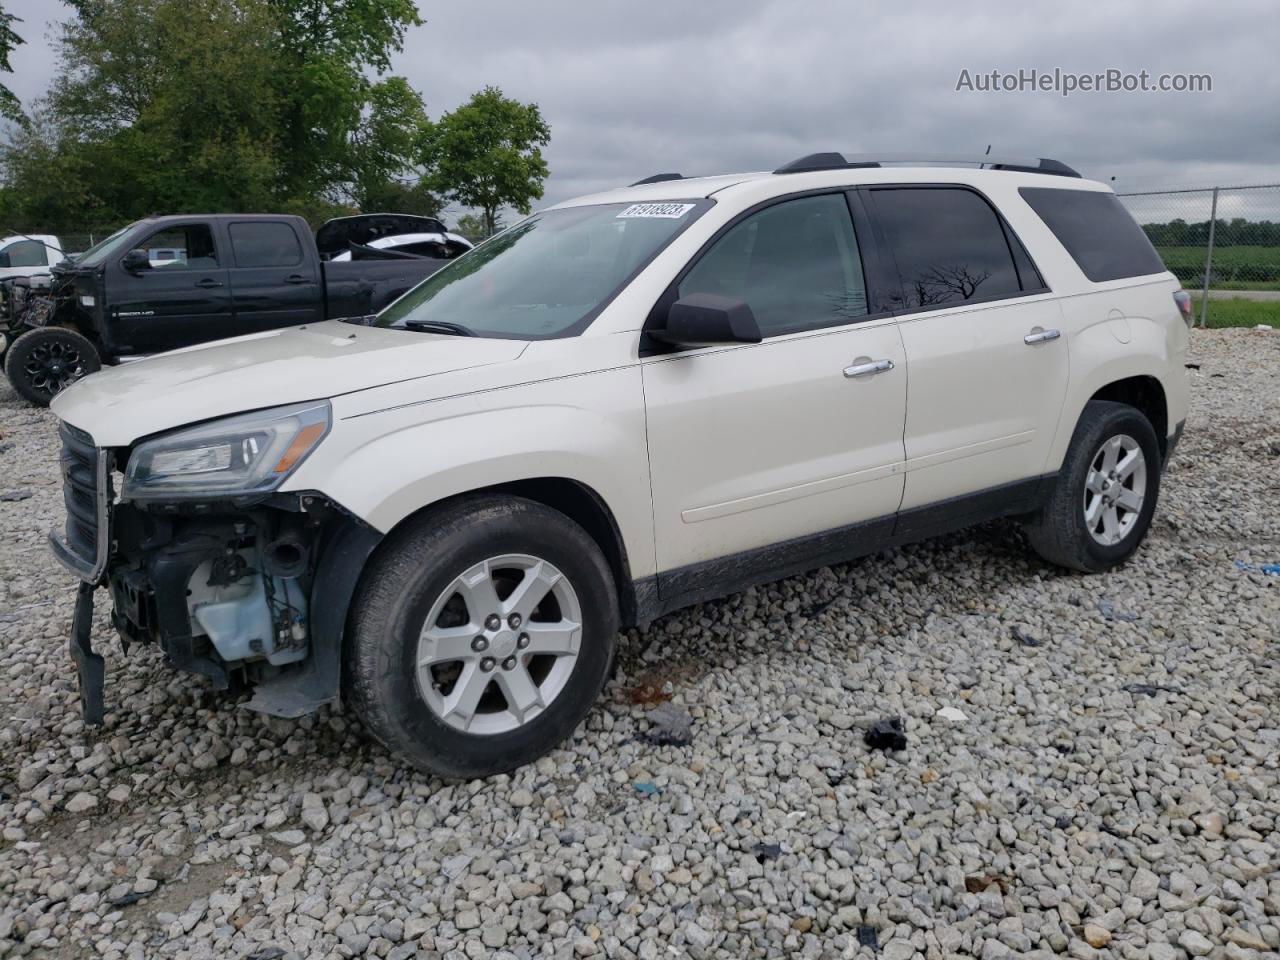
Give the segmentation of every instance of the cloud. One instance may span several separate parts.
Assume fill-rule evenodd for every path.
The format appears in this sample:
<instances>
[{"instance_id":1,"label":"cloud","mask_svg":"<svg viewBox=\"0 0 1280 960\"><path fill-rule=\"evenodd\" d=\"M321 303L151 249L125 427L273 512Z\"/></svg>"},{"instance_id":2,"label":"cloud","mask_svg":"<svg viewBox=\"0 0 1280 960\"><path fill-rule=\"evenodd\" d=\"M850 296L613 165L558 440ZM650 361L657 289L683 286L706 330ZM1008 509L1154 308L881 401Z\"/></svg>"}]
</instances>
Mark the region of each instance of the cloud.
<instances>
[{"instance_id":1,"label":"cloud","mask_svg":"<svg viewBox=\"0 0 1280 960\"><path fill-rule=\"evenodd\" d=\"M831 0L626 0L517 2L513 0L473 0L464 4L420 4L428 23L412 32L395 68L422 91L433 116L455 106L486 84L500 85L508 95L538 102L552 126L546 203L670 170L693 174L772 168L814 150L976 152L1055 157L1124 190L1280 181L1280 124L1274 123L1280 83L1274 68L1274 7L1270 0L1171 0L1157 5L1124 0L1065 5L1007 1L961 5L905 0L890 5ZM1052 93L957 93L959 73L1057 68L1080 73L1106 70L1210 73L1212 93L1081 93L1066 99ZM53 65L35 30L25 29L30 44L15 57L18 93L28 99L47 84ZM9 0L9 9L33 23L48 19L50 0Z\"/></svg>"}]
</instances>

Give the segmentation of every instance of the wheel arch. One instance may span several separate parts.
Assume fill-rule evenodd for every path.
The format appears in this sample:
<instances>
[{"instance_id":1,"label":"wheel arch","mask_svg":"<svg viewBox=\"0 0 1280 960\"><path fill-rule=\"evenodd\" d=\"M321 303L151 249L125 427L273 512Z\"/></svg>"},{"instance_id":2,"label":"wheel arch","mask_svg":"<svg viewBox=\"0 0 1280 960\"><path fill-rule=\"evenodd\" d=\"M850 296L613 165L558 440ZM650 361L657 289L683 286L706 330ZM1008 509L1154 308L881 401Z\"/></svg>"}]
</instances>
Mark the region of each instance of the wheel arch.
<instances>
[{"instance_id":1,"label":"wheel arch","mask_svg":"<svg viewBox=\"0 0 1280 960\"><path fill-rule=\"evenodd\" d=\"M1167 395L1161 381L1155 376L1146 374L1126 377L1109 382L1095 391L1086 402L1097 400L1123 403L1140 411L1148 419L1155 431L1162 457L1167 455L1169 424Z\"/></svg>"}]
</instances>

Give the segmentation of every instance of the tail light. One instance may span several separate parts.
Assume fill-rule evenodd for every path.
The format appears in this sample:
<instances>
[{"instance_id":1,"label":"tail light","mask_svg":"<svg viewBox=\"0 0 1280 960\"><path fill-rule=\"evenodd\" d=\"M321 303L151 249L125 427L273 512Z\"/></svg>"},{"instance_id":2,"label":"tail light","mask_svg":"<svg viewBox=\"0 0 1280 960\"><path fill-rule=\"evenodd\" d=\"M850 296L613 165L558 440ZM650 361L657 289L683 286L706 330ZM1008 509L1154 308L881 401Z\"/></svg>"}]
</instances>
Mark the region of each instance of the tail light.
<instances>
[{"instance_id":1,"label":"tail light","mask_svg":"<svg viewBox=\"0 0 1280 960\"><path fill-rule=\"evenodd\" d=\"M1179 290L1173 293L1173 298L1184 321L1189 328L1193 326L1194 320L1194 316L1191 297L1189 293L1184 290Z\"/></svg>"}]
</instances>

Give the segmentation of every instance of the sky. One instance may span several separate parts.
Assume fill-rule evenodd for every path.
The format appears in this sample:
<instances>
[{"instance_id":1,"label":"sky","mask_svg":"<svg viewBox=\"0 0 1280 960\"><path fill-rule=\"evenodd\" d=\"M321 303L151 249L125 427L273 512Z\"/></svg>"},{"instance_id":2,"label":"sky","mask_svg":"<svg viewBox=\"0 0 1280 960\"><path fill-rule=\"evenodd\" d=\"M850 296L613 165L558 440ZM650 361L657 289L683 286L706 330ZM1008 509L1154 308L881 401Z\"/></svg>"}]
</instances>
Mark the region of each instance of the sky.
<instances>
[{"instance_id":1,"label":"sky","mask_svg":"<svg viewBox=\"0 0 1280 960\"><path fill-rule=\"evenodd\" d=\"M1280 182L1280 72L1274 68L1280 21L1274 0L1048 3L1022 2L947 3L898 0L892 4L830 0L539 0L468 0L446 4L419 0L425 24L411 31L394 67L422 93L433 118L459 104L484 85L499 85L507 95L539 104L553 132L546 154L551 172L543 205L669 170L691 175L772 168L814 151L976 153L1056 158L1097 179L1112 180L1117 192ZM1077 74L1101 72L1209 74L1212 92L986 92L956 89L961 77L1034 70L1050 74L1056 69ZM15 73L4 80L27 105L44 92L57 66L49 37L68 10L55 0L2 0L27 43L11 57Z\"/></svg>"}]
</instances>

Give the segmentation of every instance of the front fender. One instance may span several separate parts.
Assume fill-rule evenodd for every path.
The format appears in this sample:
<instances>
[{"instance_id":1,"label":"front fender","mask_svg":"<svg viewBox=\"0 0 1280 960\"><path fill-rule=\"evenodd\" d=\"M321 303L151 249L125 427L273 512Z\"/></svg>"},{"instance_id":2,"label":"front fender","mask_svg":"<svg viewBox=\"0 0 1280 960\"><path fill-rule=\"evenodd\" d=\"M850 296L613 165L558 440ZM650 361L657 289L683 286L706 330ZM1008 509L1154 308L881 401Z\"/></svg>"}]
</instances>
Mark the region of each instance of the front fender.
<instances>
[{"instance_id":1,"label":"front fender","mask_svg":"<svg viewBox=\"0 0 1280 960\"><path fill-rule=\"evenodd\" d=\"M634 366L350 416L344 420L340 403L336 403L333 433L290 481L289 488L319 490L384 534L425 507L455 495L514 481L552 477L575 481L595 491L613 513L636 579L653 574L654 556L642 390L639 369Z\"/></svg>"}]
</instances>

